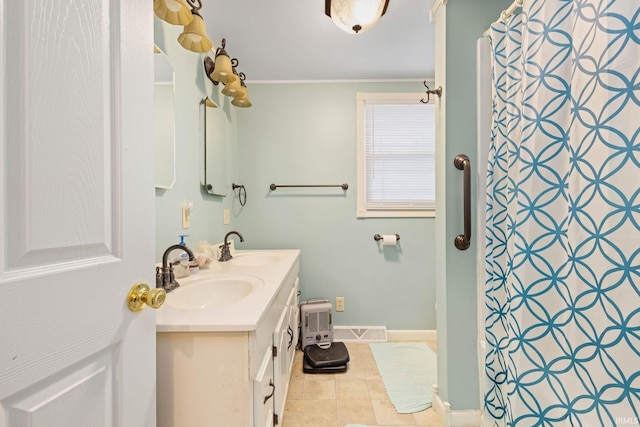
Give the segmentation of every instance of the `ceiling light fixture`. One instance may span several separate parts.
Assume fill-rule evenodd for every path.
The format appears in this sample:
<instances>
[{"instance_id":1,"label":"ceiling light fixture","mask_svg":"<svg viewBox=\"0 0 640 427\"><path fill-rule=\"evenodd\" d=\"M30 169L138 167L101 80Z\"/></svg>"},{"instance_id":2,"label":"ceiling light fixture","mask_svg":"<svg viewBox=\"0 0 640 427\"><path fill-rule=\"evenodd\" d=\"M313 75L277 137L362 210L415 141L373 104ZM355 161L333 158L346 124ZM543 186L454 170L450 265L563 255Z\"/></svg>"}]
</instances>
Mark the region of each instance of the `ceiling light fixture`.
<instances>
[{"instance_id":1,"label":"ceiling light fixture","mask_svg":"<svg viewBox=\"0 0 640 427\"><path fill-rule=\"evenodd\" d=\"M325 14L330 17L339 28L348 33L357 34L364 32L375 25L383 14L384 15L388 6L388 0L325 0Z\"/></svg>"}]
</instances>

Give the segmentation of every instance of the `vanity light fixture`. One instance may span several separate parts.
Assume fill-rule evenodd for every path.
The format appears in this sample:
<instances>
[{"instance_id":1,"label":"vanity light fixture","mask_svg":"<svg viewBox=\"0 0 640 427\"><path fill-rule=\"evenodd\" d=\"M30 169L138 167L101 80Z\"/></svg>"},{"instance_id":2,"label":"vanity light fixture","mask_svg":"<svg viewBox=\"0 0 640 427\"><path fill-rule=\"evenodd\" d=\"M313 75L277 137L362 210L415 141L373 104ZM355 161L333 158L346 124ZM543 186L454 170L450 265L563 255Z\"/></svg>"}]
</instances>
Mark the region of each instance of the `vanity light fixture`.
<instances>
[{"instance_id":1,"label":"vanity light fixture","mask_svg":"<svg viewBox=\"0 0 640 427\"><path fill-rule=\"evenodd\" d=\"M208 38L206 32L206 27L203 19L199 12L202 6L201 0L186 0L191 7L192 7L191 12L193 16L193 21L184 27L184 31L179 35L178 40L181 45L186 49L198 53L205 53L212 49L213 45L211 41Z\"/></svg>"},{"instance_id":2,"label":"vanity light fixture","mask_svg":"<svg viewBox=\"0 0 640 427\"><path fill-rule=\"evenodd\" d=\"M221 92L226 96L234 97L238 96L239 91L241 91L242 87L241 80L245 79L244 73L238 73L234 64L233 70L234 74L239 78L230 83L226 84L224 88ZM235 60L235 58L231 61Z\"/></svg>"},{"instance_id":3,"label":"vanity light fixture","mask_svg":"<svg viewBox=\"0 0 640 427\"><path fill-rule=\"evenodd\" d=\"M247 108L253 106L248 97L248 92L245 84L243 79L241 79L241 89L238 94L231 102L231 104L237 107L242 108Z\"/></svg>"},{"instance_id":4,"label":"vanity light fixture","mask_svg":"<svg viewBox=\"0 0 640 427\"><path fill-rule=\"evenodd\" d=\"M246 96L239 98L235 98L231 101L232 105L233 105L240 108L248 108L252 106L252 104L249 99L248 96L244 95Z\"/></svg>"},{"instance_id":5,"label":"vanity light fixture","mask_svg":"<svg viewBox=\"0 0 640 427\"><path fill-rule=\"evenodd\" d=\"M226 45L226 39L222 38L221 47L217 48L215 57L215 61L213 71L209 75L212 80L225 84L231 83L239 78L233 73L233 66L230 58L225 49Z\"/></svg>"},{"instance_id":6,"label":"vanity light fixture","mask_svg":"<svg viewBox=\"0 0 640 427\"><path fill-rule=\"evenodd\" d=\"M186 0L154 0L154 12L159 18L171 24L185 26L192 22L193 16L187 3Z\"/></svg>"},{"instance_id":7,"label":"vanity light fixture","mask_svg":"<svg viewBox=\"0 0 640 427\"><path fill-rule=\"evenodd\" d=\"M358 34L363 32L374 26L377 23L381 16L385 14L389 0L325 0L325 14L331 18L335 25L347 33Z\"/></svg>"},{"instance_id":8,"label":"vanity light fixture","mask_svg":"<svg viewBox=\"0 0 640 427\"><path fill-rule=\"evenodd\" d=\"M222 39L221 47L216 50L216 57L215 61L207 55L204 59L204 68L205 74L216 87L221 83L225 85L221 91L223 95L233 97L231 104L237 107L244 108L251 107L252 105L248 97L248 91L244 81L246 77L244 73L238 72L236 68L240 62L235 58L230 59L225 49L226 45L226 39Z\"/></svg>"}]
</instances>

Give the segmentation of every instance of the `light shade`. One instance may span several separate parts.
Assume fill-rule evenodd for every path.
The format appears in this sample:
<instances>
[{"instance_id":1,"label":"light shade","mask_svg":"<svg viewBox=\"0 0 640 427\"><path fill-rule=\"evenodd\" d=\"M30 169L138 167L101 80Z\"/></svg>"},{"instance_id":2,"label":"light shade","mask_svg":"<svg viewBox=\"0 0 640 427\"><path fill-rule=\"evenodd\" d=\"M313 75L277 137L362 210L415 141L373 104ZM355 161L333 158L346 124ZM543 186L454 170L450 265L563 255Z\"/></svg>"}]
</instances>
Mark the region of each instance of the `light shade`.
<instances>
[{"instance_id":1,"label":"light shade","mask_svg":"<svg viewBox=\"0 0 640 427\"><path fill-rule=\"evenodd\" d=\"M248 91L244 81L244 75L242 75L243 78L240 79L240 84L241 86L237 93L236 97L232 100L231 104L237 107L243 108L247 108L252 106L252 105L248 97Z\"/></svg>"},{"instance_id":2,"label":"light shade","mask_svg":"<svg viewBox=\"0 0 640 427\"><path fill-rule=\"evenodd\" d=\"M207 97L204 99L204 103L207 107L212 108L218 108L218 105L213 102L209 97Z\"/></svg>"},{"instance_id":3,"label":"light shade","mask_svg":"<svg viewBox=\"0 0 640 427\"><path fill-rule=\"evenodd\" d=\"M205 53L212 49L212 42L207 38L206 27L202 18L198 13L194 11L192 22L185 27L183 33L179 34L178 41L185 49L198 53Z\"/></svg>"},{"instance_id":4,"label":"light shade","mask_svg":"<svg viewBox=\"0 0 640 427\"><path fill-rule=\"evenodd\" d=\"M246 85L241 80L239 87L238 87L234 96L234 98L244 98L248 96L248 93Z\"/></svg>"},{"instance_id":5,"label":"light shade","mask_svg":"<svg viewBox=\"0 0 640 427\"><path fill-rule=\"evenodd\" d=\"M235 97L239 95L242 88L241 81L239 77L238 79L226 84L224 88L221 92L226 96Z\"/></svg>"},{"instance_id":6,"label":"light shade","mask_svg":"<svg viewBox=\"0 0 640 427\"><path fill-rule=\"evenodd\" d=\"M210 74L210 78L215 81L225 84L231 83L239 78L233 72L233 68L232 63L225 49L226 44L226 40L222 39L221 47L217 48L213 72Z\"/></svg>"},{"instance_id":7,"label":"light shade","mask_svg":"<svg viewBox=\"0 0 640 427\"><path fill-rule=\"evenodd\" d=\"M237 97L232 100L231 103L233 105L240 108L247 108L252 106L252 105L248 97L248 94L245 93L245 95L241 97Z\"/></svg>"},{"instance_id":8,"label":"light shade","mask_svg":"<svg viewBox=\"0 0 640 427\"><path fill-rule=\"evenodd\" d=\"M388 5L388 0L325 0L325 12L339 28L346 32L354 34L362 33L375 25L385 12Z\"/></svg>"},{"instance_id":9,"label":"light shade","mask_svg":"<svg viewBox=\"0 0 640 427\"><path fill-rule=\"evenodd\" d=\"M154 12L159 18L171 24L185 26L192 22L193 18L190 7L187 5L186 0L154 0Z\"/></svg>"}]
</instances>

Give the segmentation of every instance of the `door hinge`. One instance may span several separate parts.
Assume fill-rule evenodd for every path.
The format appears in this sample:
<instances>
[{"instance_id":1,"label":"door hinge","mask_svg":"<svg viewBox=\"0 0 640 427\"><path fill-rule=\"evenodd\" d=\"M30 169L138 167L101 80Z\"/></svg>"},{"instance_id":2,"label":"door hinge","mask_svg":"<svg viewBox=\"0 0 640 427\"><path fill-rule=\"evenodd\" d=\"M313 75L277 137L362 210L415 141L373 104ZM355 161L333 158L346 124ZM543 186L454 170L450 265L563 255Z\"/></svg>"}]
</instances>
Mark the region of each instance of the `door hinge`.
<instances>
[{"instance_id":1,"label":"door hinge","mask_svg":"<svg viewBox=\"0 0 640 427\"><path fill-rule=\"evenodd\" d=\"M272 346L272 357L274 357L274 358L278 356L278 348L276 346Z\"/></svg>"},{"instance_id":2,"label":"door hinge","mask_svg":"<svg viewBox=\"0 0 640 427\"><path fill-rule=\"evenodd\" d=\"M273 414L273 419L274 425L278 425L278 414Z\"/></svg>"}]
</instances>

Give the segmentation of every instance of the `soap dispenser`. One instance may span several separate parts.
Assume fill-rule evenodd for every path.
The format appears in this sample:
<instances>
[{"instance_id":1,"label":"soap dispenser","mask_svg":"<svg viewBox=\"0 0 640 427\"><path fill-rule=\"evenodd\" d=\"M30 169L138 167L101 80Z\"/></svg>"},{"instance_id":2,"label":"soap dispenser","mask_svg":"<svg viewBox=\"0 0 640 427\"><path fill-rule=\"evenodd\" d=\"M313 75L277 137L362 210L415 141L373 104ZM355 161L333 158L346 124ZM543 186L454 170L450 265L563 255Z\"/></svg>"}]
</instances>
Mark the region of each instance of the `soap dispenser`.
<instances>
[{"instance_id":1,"label":"soap dispenser","mask_svg":"<svg viewBox=\"0 0 640 427\"><path fill-rule=\"evenodd\" d=\"M172 263L174 266L174 273L176 278L182 278L190 276L189 255L183 250L179 257L175 259ZM186 247L185 238L189 235L179 235L180 239L179 244Z\"/></svg>"},{"instance_id":2,"label":"soap dispenser","mask_svg":"<svg viewBox=\"0 0 640 427\"><path fill-rule=\"evenodd\" d=\"M180 256L179 260L181 265L182 265L188 268L189 262L189 257L187 253L183 251ZM187 246L185 242L185 237L188 237L188 235L179 235L180 239L180 240L179 244L186 247Z\"/></svg>"},{"instance_id":3,"label":"soap dispenser","mask_svg":"<svg viewBox=\"0 0 640 427\"><path fill-rule=\"evenodd\" d=\"M187 276L199 273L199 265L197 259L192 260L194 261L189 261L189 257L187 253L183 252L180 256L180 263L181 267L187 270ZM188 237L188 235L179 235L180 239L180 244L186 247L187 246L184 240L185 237Z\"/></svg>"}]
</instances>

